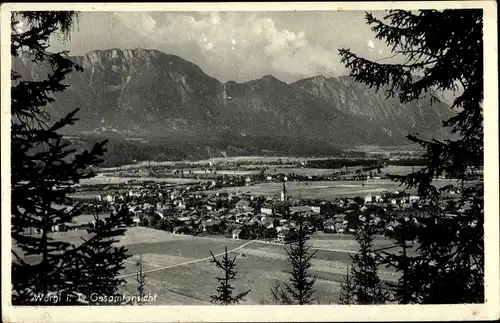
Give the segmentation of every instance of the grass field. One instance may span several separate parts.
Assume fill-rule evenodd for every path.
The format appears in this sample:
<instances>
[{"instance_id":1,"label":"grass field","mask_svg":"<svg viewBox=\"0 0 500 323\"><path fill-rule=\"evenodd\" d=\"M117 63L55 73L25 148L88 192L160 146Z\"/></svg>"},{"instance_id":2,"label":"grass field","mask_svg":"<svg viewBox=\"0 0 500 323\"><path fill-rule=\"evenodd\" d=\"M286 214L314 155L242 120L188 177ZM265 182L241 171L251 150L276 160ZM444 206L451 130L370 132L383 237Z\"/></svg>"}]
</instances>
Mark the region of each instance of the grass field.
<instances>
[{"instance_id":1,"label":"grass field","mask_svg":"<svg viewBox=\"0 0 500 323\"><path fill-rule=\"evenodd\" d=\"M276 167L270 166L270 167L267 171L266 169L266 174L273 175L281 173L290 174L294 174L306 176L332 175L336 170L332 169L307 168L294 168L280 167Z\"/></svg>"},{"instance_id":2,"label":"grass field","mask_svg":"<svg viewBox=\"0 0 500 323\"><path fill-rule=\"evenodd\" d=\"M152 229L137 227L139 228L129 228L125 236L121 239L120 244L126 246L131 257L126 260L126 268L120 273L126 281L122 291L127 294L136 294L136 282L137 262L141 254L148 281L147 292L157 294L156 300L148 305L210 305L210 295L214 292L217 285L215 277L222 274L210 261L210 251L219 257L226 247L236 258L238 277L234 284L237 293L251 288L251 291L243 304L261 304L271 300L270 287L277 281L289 283L289 275L285 272L291 268L287 261L285 246L251 241L226 239L222 237L198 237L175 235ZM318 278L315 288L322 304L335 303L338 299L339 284L349 263L349 250L356 250L354 241L338 235L331 235L329 240L326 235L317 238L313 237L309 242L310 246L335 247L338 251L318 250L312 262L311 272ZM53 234L60 239L76 244L80 243L82 237L87 236L85 231ZM397 277L384 269L381 273L381 279L393 281ZM377 239L376 245L383 245L388 242L383 239Z\"/></svg>"},{"instance_id":3,"label":"grass field","mask_svg":"<svg viewBox=\"0 0 500 323\"><path fill-rule=\"evenodd\" d=\"M325 181L303 182L288 182L286 185L288 196L314 199L318 198L331 199L342 197L364 196L370 193L381 193L385 191L401 189L398 184L387 180L368 180L364 182L360 181ZM277 196L282 191L283 183L271 182L273 183L262 183L241 187L229 187L220 189L220 191L239 192L243 193L248 192L255 195Z\"/></svg>"},{"instance_id":4,"label":"grass field","mask_svg":"<svg viewBox=\"0 0 500 323\"><path fill-rule=\"evenodd\" d=\"M389 180L380 179L378 180L354 181L322 181L300 182L287 182L286 185L288 196L297 198L318 199L324 199L331 200L336 198L345 197L365 196L370 193L374 194L378 194L389 191L402 190L405 188L398 184ZM262 183L253 185L236 187L227 187L217 190L222 191L238 193L248 193L253 195L278 196L282 190L283 184L276 182ZM452 183L452 180L439 180L434 183L438 188ZM415 193L415 189L405 190L410 193Z\"/></svg>"},{"instance_id":5,"label":"grass field","mask_svg":"<svg viewBox=\"0 0 500 323\"><path fill-rule=\"evenodd\" d=\"M179 184L183 184L198 183L200 180L188 178L174 178L168 177L164 178L158 177L127 177L111 176L99 174L97 176L87 179L82 179L80 182L81 185L87 185L110 184L121 184L125 183L129 181L135 181L139 182L146 181L151 181L161 183Z\"/></svg>"}]
</instances>

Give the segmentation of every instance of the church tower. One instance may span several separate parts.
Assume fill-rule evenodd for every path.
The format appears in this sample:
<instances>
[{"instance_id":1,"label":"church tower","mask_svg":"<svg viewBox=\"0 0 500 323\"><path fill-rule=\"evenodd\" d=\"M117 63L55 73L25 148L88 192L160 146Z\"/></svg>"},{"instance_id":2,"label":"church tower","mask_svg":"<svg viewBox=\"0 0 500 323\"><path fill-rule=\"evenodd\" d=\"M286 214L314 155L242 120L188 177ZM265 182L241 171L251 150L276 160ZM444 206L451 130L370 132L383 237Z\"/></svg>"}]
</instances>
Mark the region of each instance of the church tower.
<instances>
[{"instance_id":1,"label":"church tower","mask_svg":"<svg viewBox=\"0 0 500 323\"><path fill-rule=\"evenodd\" d=\"M285 182L283 180L283 187L281 193L281 201L286 201L287 199L287 194Z\"/></svg>"}]
</instances>

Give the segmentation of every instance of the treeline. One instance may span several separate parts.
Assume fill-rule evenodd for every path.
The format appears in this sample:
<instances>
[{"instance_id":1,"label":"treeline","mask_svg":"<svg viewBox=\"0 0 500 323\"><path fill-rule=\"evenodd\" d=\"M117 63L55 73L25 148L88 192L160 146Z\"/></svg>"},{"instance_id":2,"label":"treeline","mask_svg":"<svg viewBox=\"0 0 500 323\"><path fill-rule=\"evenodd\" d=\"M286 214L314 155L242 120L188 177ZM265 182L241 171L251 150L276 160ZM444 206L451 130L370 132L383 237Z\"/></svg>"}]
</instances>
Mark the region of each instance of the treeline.
<instances>
[{"instance_id":1,"label":"treeline","mask_svg":"<svg viewBox=\"0 0 500 323\"><path fill-rule=\"evenodd\" d=\"M103 157L102 167L112 167L132 164L136 161L165 161L198 160L228 156L272 156L323 157L340 156L341 150L326 143L321 143L305 141L300 142L281 137L240 137L222 138L218 137L198 138L153 138L146 141L135 141L115 137L107 139L106 152ZM81 136L76 140L65 139L79 150L88 149L93 142L102 139L98 136Z\"/></svg>"},{"instance_id":2,"label":"treeline","mask_svg":"<svg viewBox=\"0 0 500 323\"><path fill-rule=\"evenodd\" d=\"M330 169L337 169L351 167L361 166L365 167L376 165L382 165L381 161L377 159L355 159L344 158L340 159L335 159L313 160L307 162L307 167L313 168Z\"/></svg>"},{"instance_id":3,"label":"treeline","mask_svg":"<svg viewBox=\"0 0 500 323\"><path fill-rule=\"evenodd\" d=\"M307 167L311 168L332 169L336 169L352 167L363 167L363 168L376 166L374 168L384 167L388 165L399 166L426 166L428 162L423 158L406 158L396 159L382 158L378 159L368 158L358 158L354 159L346 158L336 159L313 160L307 162Z\"/></svg>"}]
</instances>

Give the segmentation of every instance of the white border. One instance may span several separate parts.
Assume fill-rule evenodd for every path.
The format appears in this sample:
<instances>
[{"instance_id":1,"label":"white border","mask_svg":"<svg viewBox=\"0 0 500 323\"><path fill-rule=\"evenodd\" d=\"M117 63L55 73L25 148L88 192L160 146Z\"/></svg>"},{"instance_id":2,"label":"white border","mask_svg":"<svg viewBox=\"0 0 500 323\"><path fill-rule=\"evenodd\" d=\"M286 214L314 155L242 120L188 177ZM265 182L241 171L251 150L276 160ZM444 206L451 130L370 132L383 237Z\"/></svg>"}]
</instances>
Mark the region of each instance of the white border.
<instances>
[{"instance_id":1,"label":"white border","mask_svg":"<svg viewBox=\"0 0 500 323\"><path fill-rule=\"evenodd\" d=\"M1 112L1 152L2 264L2 321L21 322L43 321L48 322L160 322L170 321L191 322L207 321L214 322L268 322L299 321L310 322L333 321L398 321L407 320L418 321L447 320L487 320L500 318L499 251L499 216L498 111L497 13L495 1L436 1L432 2L381 2L301 3L297 2L281 3L100 3L10 3L1 6ZM485 87L484 108L485 182L485 283L485 303L476 305L409 305L351 306L329 305L291 306L183 306L101 307L11 307L10 300L10 269L11 264L10 213L10 71L11 64L10 49L10 10L37 10L114 11L254 11L360 10L367 11L390 9L443 9L484 8L484 77Z\"/></svg>"}]
</instances>

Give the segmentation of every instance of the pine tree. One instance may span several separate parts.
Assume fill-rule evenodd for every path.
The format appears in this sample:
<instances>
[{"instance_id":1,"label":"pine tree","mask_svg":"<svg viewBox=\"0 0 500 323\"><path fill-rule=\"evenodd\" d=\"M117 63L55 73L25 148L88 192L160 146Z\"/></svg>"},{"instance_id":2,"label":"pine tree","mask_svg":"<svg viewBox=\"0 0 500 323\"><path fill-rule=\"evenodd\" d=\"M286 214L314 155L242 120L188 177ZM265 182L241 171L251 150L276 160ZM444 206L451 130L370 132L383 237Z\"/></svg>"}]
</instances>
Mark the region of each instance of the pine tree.
<instances>
[{"instance_id":1,"label":"pine tree","mask_svg":"<svg viewBox=\"0 0 500 323\"><path fill-rule=\"evenodd\" d=\"M120 273L124 268L124 262L129 256L124 246L116 247L117 239L125 233L126 229L121 225L126 222L130 215L126 206L121 206L117 211L113 211L107 218L100 218L97 210L96 214L94 227L86 230L90 238L83 238L84 242L81 246L70 251L67 256L67 262L74 265L71 267L79 271L73 274L76 276L80 294L86 295L86 302L90 305L110 305L109 301L102 304L97 296L117 296L122 294L118 287L126 281L118 277Z\"/></svg>"},{"instance_id":2,"label":"pine tree","mask_svg":"<svg viewBox=\"0 0 500 323\"><path fill-rule=\"evenodd\" d=\"M280 292L281 299L284 304L289 304L291 300L291 304L304 305L311 304L314 300L313 294L315 292L313 288L316 278L312 276L309 272L311 265L311 260L317 251L310 252L310 247L305 246L307 238L306 233L303 228L303 219L299 218L298 223L299 227L295 235L295 241L287 248L285 250L288 256L288 260L292 267L290 280L291 284L290 285L285 283L285 290Z\"/></svg>"},{"instance_id":3,"label":"pine tree","mask_svg":"<svg viewBox=\"0 0 500 323\"><path fill-rule=\"evenodd\" d=\"M139 257L137 276L136 278L137 284L137 290L139 299L138 303L139 305L143 305L143 300L145 296L145 288L147 284L146 274L143 270L143 266L142 253Z\"/></svg>"},{"instance_id":4,"label":"pine tree","mask_svg":"<svg viewBox=\"0 0 500 323\"><path fill-rule=\"evenodd\" d=\"M372 14L366 14L366 20L376 34L376 38L385 41L395 55L404 58L404 63L391 63L373 62L357 56L348 49L340 49L341 60L350 70L351 77L378 90L385 90L389 97L398 96L402 103L429 98L431 103L439 100L436 91L454 90L455 96L452 106L456 113L442 123L456 138L444 140L426 140L410 134L409 139L425 149L424 159L428 162L424 168L405 176L389 176L394 180L399 181L408 188L417 187L420 196L430 202L430 219L422 220L422 225L416 229L418 248L410 269L404 269L407 264L391 260L388 264L400 271L406 270L412 293L418 303L480 303L484 301L484 237L483 233L484 213L484 193L483 184L472 183L474 179L481 178L475 170L483 164L483 32L482 10L478 9L451 10L389 11L383 20L376 19ZM462 190L460 200L453 212L456 216L451 217L439 206L444 192L458 187ZM457 183L437 190L431 181L441 175L457 179Z\"/></svg>"},{"instance_id":5,"label":"pine tree","mask_svg":"<svg viewBox=\"0 0 500 323\"><path fill-rule=\"evenodd\" d=\"M292 305L293 301L286 292L282 289L281 284L278 280L277 280L270 289L272 298L274 304L279 305Z\"/></svg>"},{"instance_id":6,"label":"pine tree","mask_svg":"<svg viewBox=\"0 0 500 323\"><path fill-rule=\"evenodd\" d=\"M372 219L368 215L365 219L362 215L360 224L354 234L355 239L359 245L359 249L358 253L350 255L353 267L351 267L355 289L356 304L368 305L369 304L382 304L386 302L387 298L380 279L378 275L378 262L377 255L373 249L373 243L375 231L375 226Z\"/></svg>"},{"instance_id":7,"label":"pine tree","mask_svg":"<svg viewBox=\"0 0 500 323\"><path fill-rule=\"evenodd\" d=\"M58 11L46 11L44 12L14 12L11 17L11 55L15 61L22 55L24 60L30 60L33 65L47 71L47 78L24 79L15 70L11 71L11 215L11 235L13 240L12 285L12 303L16 305L44 305L33 297L55 293L62 296L58 305L85 304L89 302L81 297L87 280L80 272L87 262L84 250L92 250L90 245L108 234L109 226L95 238L76 246L55 238L51 233L53 229L68 224L78 213L81 206L77 205L70 209L61 209L56 206L63 204L72 184L78 183L80 179L92 176L87 167L101 163L105 141L98 143L89 151L78 153L65 143L60 133L61 128L75 124L77 109L57 121L53 122L46 110L47 105L54 101L54 95L65 90L68 86L63 83L67 74L75 70L80 72L82 68L70 60L65 53L47 53L49 38L58 35L63 41L68 39L72 26L77 18L76 12ZM123 250L111 252L103 251L102 256L119 257ZM25 262L25 256L32 256L35 261ZM41 232L33 236L33 230Z\"/></svg>"},{"instance_id":8,"label":"pine tree","mask_svg":"<svg viewBox=\"0 0 500 323\"><path fill-rule=\"evenodd\" d=\"M388 267L393 267L401 273L397 283L387 283L393 294L395 301L400 304L405 304L418 303L418 299L413 291L412 284L413 280L411 274L415 259L408 254L408 241L413 240L413 236L418 228L413 220L416 218L403 217L395 221L399 224L394 227L395 232L394 234L396 241L396 246L400 248L398 253L394 253L381 251L382 263L387 264Z\"/></svg>"},{"instance_id":9,"label":"pine tree","mask_svg":"<svg viewBox=\"0 0 500 323\"><path fill-rule=\"evenodd\" d=\"M211 262L215 264L217 268L221 269L224 273L224 277L216 277L216 278L220 285L216 288L216 294L211 295L211 302L220 304L225 305L237 304L244 299L244 298L251 290L246 291L235 295L233 295L234 288L230 282L236 279L237 272L235 270L236 265L235 263L236 257L230 260L226 246L225 253L222 258L222 260L218 260L211 251L212 258Z\"/></svg>"},{"instance_id":10,"label":"pine tree","mask_svg":"<svg viewBox=\"0 0 500 323\"><path fill-rule=\"evenodd\" d=\"M341 283L341 288L339 296L339 303L343 305L357 304L356 303L356 286L355 284L353 275L349 273L351 273L351 269L349 266L346 270L346 274L343 279Z\"/></svg>"}]
</instances>

